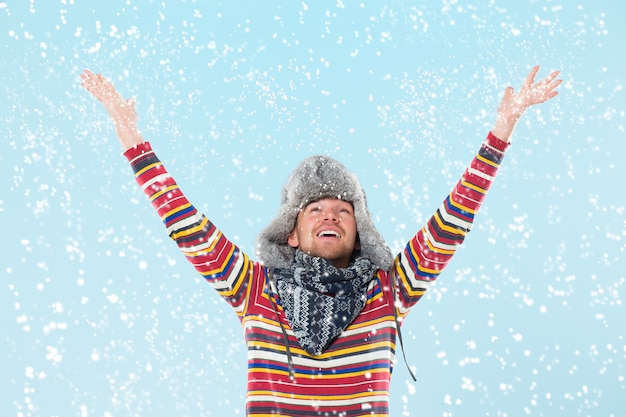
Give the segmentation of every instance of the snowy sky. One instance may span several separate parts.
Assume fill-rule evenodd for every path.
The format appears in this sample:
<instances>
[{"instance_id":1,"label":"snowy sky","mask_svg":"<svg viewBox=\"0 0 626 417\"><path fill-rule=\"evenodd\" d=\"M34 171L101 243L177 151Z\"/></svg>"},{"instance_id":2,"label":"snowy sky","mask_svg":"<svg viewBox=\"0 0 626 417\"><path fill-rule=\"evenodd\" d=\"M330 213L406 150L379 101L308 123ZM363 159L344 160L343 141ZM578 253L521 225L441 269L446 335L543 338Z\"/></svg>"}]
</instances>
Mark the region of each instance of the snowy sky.
<instances>
[{"instance_id":1,"label":"snowy sky","mask_svg":"<svg viewBox=\"0 0 626 417\"><path fill-rule=\"evenodd\" d=\"M148 1L0 0L0 84L5 98L0 104L0 220L4 233L0 263L0 416L244 416L246 353L237 318L185 261L136 185L103 108L78 86L83 68L106 74L125 95L136 97L141 129L190 199L244 250L253 253L255 237L277 212L281 183L304 156L322 152L338 158L360 177L378 226L394 251L398 251L440 204L491 127L499 99L506 85L519 86L532 65L542 64L541 76L560 68L564 79L559 98L524 115L496 182L469 238L435 286L405 322L407 359L418 370L415 384L402 365L395 368L391 394L392 416L584 416L623 417L626 412L626 218L623 180L626 176L625 3L621 1L364 1L358 2Z\"/></svg>"}]
</instances>

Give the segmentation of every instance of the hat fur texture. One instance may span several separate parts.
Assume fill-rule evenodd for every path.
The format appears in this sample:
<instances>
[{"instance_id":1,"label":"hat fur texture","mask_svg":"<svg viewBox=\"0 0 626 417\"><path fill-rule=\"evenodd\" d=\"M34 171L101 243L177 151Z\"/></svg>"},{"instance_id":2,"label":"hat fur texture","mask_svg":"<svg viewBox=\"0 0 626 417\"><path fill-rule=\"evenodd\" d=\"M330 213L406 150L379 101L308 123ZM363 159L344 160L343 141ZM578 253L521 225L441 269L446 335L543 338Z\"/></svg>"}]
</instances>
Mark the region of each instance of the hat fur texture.
<instances>
[{"instance_id":1,"label":"hat fur texture","mask_svg":"<svg viewBox=\"0 0 626 417\"><path fill-rule=\"evenodd\" d=\"M365 194L355 174L347 170L345 166L338 161L327 156L316 155L304 159L289 177L282 190L281 203L278 214L272 221L257 237L257 256L267 267L288 268L293 264L295 250L287 242L289 236L295 227L298 214L309 203L328 198L338 198L352 203L360 245L360 256L365 256L381 269L390 270L393 260L392 253L382 237L375 227L367 205Z\"/></svg>"}]
</instances>

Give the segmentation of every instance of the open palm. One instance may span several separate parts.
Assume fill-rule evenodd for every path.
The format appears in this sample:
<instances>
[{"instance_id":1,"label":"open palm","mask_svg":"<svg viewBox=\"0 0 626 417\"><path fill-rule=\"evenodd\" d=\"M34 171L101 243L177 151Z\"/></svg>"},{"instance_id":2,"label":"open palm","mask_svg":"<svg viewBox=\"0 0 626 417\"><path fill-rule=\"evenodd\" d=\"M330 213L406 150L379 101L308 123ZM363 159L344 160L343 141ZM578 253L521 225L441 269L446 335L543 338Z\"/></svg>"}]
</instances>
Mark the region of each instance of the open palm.
<instances>
[{"instance_id":1,"label":"open palm","mask_svg":"<svg viewBox=\"0 0 626 417\"><path fill-rule=\"evenodd\" d=\"M81 76L82 81L81 85L103 104L115 124L118 136L124 147L128 148L142 142L143 141L137 129L136 125L138 117L135 108L135 103L133 99L124 99L114 87L110 81L100 74L95 74L88 70L84 70Z\"/></svg>"},{"instance_id":2,"label":"open palm","mask_svg":"<svg viewBox=\"0 0 626 417\"><path fill-rule=\"evenodd\" d=\"M535 66L527 76L521 88L516 93L513 87L507 87L498 108L496 122L492 133L503 140L507 141L516 123L525 111L530 107L534 105L543 103L558 95L557 87L562 83L562 80L557 78L560 73L559 71L553 71L546 77L535 84L535 78L540 68L539 66Z\"/></svg>"}]
</instances>

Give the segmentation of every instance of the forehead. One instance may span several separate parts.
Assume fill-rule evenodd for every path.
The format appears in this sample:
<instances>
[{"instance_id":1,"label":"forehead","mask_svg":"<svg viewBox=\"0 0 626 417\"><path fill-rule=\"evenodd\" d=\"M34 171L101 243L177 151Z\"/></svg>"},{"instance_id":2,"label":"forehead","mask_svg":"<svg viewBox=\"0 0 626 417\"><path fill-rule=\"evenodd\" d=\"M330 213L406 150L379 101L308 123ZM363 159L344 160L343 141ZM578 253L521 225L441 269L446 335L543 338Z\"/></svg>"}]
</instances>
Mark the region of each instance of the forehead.
<instances>
[{"instance_id":1,"label":"forehead","mask_svg":"<svg viewBox=\"0 0 626 417\"><path fill-rule=\"evenodd\" d=\"M304 208L321 207L330 207L334 206L343 207L348 207L352 208L353 206L351 202L337 198L326 198L318 200L309 203L304 206Z\"/></svg>"}]
</instances>

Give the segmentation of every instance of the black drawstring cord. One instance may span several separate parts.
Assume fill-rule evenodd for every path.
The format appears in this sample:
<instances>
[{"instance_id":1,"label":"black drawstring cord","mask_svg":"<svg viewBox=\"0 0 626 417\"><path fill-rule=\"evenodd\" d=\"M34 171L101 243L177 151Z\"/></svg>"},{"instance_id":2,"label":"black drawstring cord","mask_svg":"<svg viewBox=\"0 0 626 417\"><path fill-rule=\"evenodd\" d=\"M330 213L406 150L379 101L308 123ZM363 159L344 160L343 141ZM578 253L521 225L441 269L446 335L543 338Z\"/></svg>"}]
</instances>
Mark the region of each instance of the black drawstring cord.
<instances>
[{"instance_id":1,"label":"black drawstring cord","mask_svg":"<svg viewBox=\"0 0 626 417\"><path fill-rule=\"evenodd\" d=\"M403 340L401 331L401 327L399 322L398 315L395 303L396 298L395 283L394 277L391 271L388 276L391 286L393 303L392 304L392 308L394 313L394 317L396 325L398 336L403 357L405 364L414 382L417 382L416 376L414 374L408 363L406 356L405 350L403 344Z\"/></svg>"},{"instance_id":2,"label":"black drawstring cord","mask_svg":"<svg viewBox=\"0 0 626 417\"><path fill-rule=\"evenodd\" d=\"M275 301L268 274L267 286L268 288L268 295L276 317L277 322L279 323L283 336L286 349L286 353L288 361L289 377L291 381L295 380L295 371L293 363L292 355L288 338L286 331L280 319Z\"/></svg>"},{"instance_id":3,"label":"black drawstring cord","mask_svg":"<svg viewBox=\"0 0 626 417\"><path fill-rule=\"evenodd\" d=\"M290 380L295 380L295 369L293 363L292 355L288 338L286 331L280 319L270 281L269 275L268 273L267 284L269 299L282 332L285 345L288 362L289 376ZM389 273L389 279L391 283L392 295L394 301L392 305L397 331L404 362L414 382L417 381L415 374L409 366L404 347L401 329L395 304L396 293L395 288L395 284L392 273Z\"/></svg>"}]
</instances>

